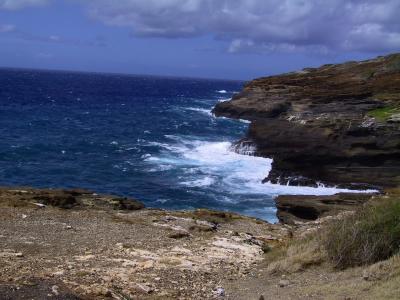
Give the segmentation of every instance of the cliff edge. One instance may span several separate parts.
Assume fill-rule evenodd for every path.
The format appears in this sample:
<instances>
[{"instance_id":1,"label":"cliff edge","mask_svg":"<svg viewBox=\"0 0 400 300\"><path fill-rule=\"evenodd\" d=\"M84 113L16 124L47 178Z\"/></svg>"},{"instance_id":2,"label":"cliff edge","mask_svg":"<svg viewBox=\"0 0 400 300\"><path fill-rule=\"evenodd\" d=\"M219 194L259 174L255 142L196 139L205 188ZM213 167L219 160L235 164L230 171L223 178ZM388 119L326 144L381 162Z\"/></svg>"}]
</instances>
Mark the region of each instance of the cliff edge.
<instances>
[{"instance_id":1,"label":"cliff edge","mask_svg":"<svg viewBox=\"0 0 400 300\"><path fill-rule=\"evenodd\" d=\"M322 66L318 68L306 68L301 71L257 79L248 83L242 92L234 96L232 100L217 104L213 111L216 116L245 119L251 121L247 136L243 141L257 145L256 155L273 158L273 167L266 181L276 183L298 185L315 185L318 181L331 185L339 185L345 187L391 187L400 185L400 54L394 54L365 61Z\"/></svg>"}]
</instances>

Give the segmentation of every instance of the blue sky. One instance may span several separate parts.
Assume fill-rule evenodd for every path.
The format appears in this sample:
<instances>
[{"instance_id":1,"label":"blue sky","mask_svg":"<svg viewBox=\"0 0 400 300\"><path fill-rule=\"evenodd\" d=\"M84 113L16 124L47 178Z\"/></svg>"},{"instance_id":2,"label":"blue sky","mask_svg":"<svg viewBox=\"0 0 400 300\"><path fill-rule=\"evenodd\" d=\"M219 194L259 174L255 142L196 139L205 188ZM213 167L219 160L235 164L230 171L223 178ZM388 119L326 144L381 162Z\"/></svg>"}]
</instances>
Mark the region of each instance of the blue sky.
<instances>
[{"instance_id":1,"label":"blue sky","mask_svg":"<svg viewBox=\"0 0 400 300\"><path fill-rule=\"evenodd\" d=\"M333 0L329 1L313 0L117 0L0 0L0 66L31 68L180 76L237 79L250 79L261 76L275 74L328 63L362 59L400 51L400 0Z\"/></svg>"}]
</instances>

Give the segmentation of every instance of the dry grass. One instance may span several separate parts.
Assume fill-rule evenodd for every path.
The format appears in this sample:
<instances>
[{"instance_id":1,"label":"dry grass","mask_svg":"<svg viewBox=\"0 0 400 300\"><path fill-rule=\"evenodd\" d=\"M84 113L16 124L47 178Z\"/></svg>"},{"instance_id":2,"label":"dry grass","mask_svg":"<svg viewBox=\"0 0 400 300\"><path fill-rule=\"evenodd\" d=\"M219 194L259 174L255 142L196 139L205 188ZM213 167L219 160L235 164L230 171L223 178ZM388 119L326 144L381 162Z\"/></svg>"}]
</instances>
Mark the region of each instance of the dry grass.
<instances>
[{"instance_id":1,"label":"dry grass","mask_svg":"<svg viewBox=\"0 0 400 300\"><path fill-rule=\"evenodd\" d=\"M271 252L266 254L266 260L270 262L268 268L269 273L290 273L302 271L309 267L327 263L337 269L344 269L357 266L370 265L389 259L400 252L400 198L398 189L391 191L391 196L385 196L379 197L353 214L327 224L316 234L306 238L290 241L285 245L275 248Z\"/></svg>"},{"instance_id":2,"label":"dry grass","mask_svg":"<svg viewBox=\"0 0 400 300\"><path fill-rule=\"evenodd\" d=\"M326 259L326 253L322 247L318 237L314 237L295 241L292 241L290 244L273 250L272 253L267 255L267 259L273 261L268 266L267 271L272 274L292 273L302 271L311 266L321 265Z\"/></svg>"},{"instance_id":3,"label":"dry grass","mask_svg":"<svg viewBox=\"0 0 400 300\"><path fill-rule=\"evenodd\" d=\"M357 213L344 219L333 222L328 226L322 239L322 243L328 254L328 258L335 268L343 269L356 266L371 264L384 260L399 252L400 242L400 201L397 195L387 198L381 197L358 211Z\"/></svg>"},{"instance_id":4,"label":"dry grass","mask_svg":"<svg viewBox=\"0 0 400 300\"><path fill-rule=\"evenodd\" d=\"M317 282L305 288L305 293L324 295L321 299L352 299L377 300L400 299L400 256L396 255L389 259L366 267L360 267L352 268L338 272L329 272L327 275L332 279L325 283Z\"/></svg>"}]
</instances>

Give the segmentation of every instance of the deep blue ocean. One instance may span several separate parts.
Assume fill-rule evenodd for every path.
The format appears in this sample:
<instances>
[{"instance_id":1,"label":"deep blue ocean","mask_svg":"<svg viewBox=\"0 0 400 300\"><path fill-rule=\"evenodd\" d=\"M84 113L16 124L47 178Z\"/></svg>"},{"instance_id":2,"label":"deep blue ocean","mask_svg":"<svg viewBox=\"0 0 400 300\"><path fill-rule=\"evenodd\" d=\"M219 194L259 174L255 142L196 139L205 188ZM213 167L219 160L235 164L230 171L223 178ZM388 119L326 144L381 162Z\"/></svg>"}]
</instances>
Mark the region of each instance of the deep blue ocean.
<instances>
[{"instance_id":1,"label":"deep blue ocean","mask_svg":"<svg viewBox=\"0 0 400 300\"><path fill-rule=\"evenodd\" d=\"M260 183L270 170L271 160L263 158L237 154L231 151L230 145L245 135L248 126L247 122L214 117L211 113L212 107L219 101L225 101L242 88L243 82L215 80L170 78L105 74L0 69L0 186L24 186L66 188L85 188L100 193L109 193L137 198L150 207L177 209L208 208L233 211L272 221L276 221L273 197L279 194L330 194L338 191L334 189L291 187Z\"/></svg>"}]
</instances>

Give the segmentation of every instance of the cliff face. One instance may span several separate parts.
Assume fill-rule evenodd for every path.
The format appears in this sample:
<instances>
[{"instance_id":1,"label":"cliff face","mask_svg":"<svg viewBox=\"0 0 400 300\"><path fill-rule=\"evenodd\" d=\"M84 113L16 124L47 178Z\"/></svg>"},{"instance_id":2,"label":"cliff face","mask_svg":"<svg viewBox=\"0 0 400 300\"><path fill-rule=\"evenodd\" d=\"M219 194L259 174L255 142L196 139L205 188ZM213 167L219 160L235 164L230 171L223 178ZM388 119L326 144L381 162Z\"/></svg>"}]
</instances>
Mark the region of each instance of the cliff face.
<instances>
[{"instance_id":1,"label":"cliff face","mask_svg":"<svg viewBox=\"0 0 400 300\"><path fill-rule=\"evenodd\" d=\"M319 181L329 184L357 187L364 186L384 187L400 185L400 53L361 62L351 62L335 65L327 65L317 68L310 68L297 72L257 79L247 84L242 92L229 101L220 103L214 108L214 115L251 120L251 124L246 139L257 145L257 155L274 159L273 168L266 180L276 183L299 185L312 185Z\"/></svg>"}]
</instances>

